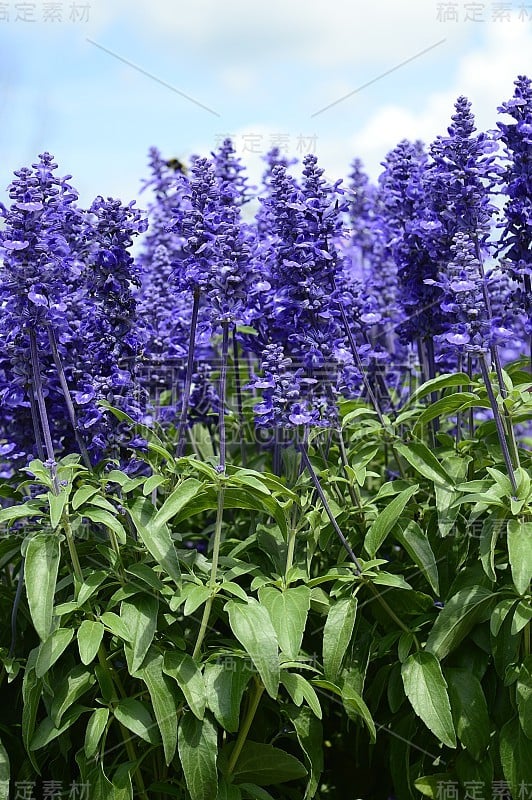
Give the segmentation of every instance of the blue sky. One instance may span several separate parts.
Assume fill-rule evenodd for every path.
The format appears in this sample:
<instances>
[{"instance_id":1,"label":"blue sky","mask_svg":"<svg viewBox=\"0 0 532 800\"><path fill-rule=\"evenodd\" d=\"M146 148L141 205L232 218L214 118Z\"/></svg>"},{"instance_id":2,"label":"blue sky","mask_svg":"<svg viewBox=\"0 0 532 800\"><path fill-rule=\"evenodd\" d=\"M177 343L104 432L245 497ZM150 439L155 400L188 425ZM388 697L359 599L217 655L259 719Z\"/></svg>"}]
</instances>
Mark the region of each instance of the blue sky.
<instances>
[{"instance_id":1,"label":"blue sky","mask_svg":"<svg viewBox=\"0 0 532 800\"><path fill-rule=\"evenodd\" d=\"M386 152L404 136L429 141L448 126L454 100L461 92L471 98L480 128L494 127L497 105L511 95L516 74L532 74L532 0L503 2L436 2L432 0L375 0L371 3L317 0L188 0L178 3L165 0L0 1L0 199L15 169L31 162L43 149L52 152L88 204L96 194L132 199L139 196L140 180L146 175L147 149L156 144L166 156L186 157L193 152L206 154L230 133L254 179L262 172L261 157L277 138L293 157L315 149L332 180L346 175L353 157L361 157L374 177Z\"/></svg>"}]
</instances>

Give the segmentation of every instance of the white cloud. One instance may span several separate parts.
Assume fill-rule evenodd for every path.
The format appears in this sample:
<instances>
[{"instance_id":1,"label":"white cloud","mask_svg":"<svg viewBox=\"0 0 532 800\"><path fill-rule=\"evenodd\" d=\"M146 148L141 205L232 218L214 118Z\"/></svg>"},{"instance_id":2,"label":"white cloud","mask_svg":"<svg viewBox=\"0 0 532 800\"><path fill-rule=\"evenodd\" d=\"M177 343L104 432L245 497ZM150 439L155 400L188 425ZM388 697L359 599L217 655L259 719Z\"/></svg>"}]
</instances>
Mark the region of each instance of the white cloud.
<instances>
[{"instance_id":1,"label":"white cloud","mask_svg":"<svg viewBox=\"0 0 532 800\"><path fill-rule=\"evenodd\" d=\"M362 158L372 176L376 177L381 169L379 165L388 151L403 138L420 139L429 144L438 134L445 134L451 119L456 98L463 94L471 100L479 131L494 128L497 116L496 108L513 94L513 82L518 74L531 73L532 32L531 26L517 21L513 24L495 23L486 26L484 40L476 49L465 54L458 63L451 85L443 91L428 94L425 101L419 108L409 109L396 102L379 108L356 134L341 141L337 139L326 147L320 147L320 151L330 151L331 161L339 167L340 158L344 157L344 163L349 163L355 155Z\"/></svg>"},{"instance_id":2,"label":"white cloud","mask_svg":"<svg viewBox=\"0 0 532 800\"><path fill-rule=\"evenodd\" d=\"M451 27L437 21L437 3L425 0L409 0L408 4L393 0L377 0L371 3L358 3L351 0L337 0L333 3L322 0L271 0L261 3L249 0L184 0L177 5L174 0L143 0L134 5L128 0L114 0L112 7L118 19L123 17L146 33L154 32L161 43L172 43L174 47L193 49L199 57L208 61L221 58L234 64L251 57L258 61L269 59L285 59L318 66L345 64L373 64L385 58L390 61L405 58L447 36ZM466 25L452 27L455 42L467 34Z\"/></svg>"}]
</instances>

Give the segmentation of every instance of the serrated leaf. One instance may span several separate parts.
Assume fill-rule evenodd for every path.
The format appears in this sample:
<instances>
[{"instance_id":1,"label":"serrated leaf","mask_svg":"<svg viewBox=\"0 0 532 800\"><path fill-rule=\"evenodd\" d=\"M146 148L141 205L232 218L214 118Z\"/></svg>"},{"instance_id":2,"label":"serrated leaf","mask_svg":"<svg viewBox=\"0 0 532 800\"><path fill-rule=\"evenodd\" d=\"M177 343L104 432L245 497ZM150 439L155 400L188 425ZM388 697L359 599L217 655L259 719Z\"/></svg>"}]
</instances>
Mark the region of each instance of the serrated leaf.
<instances>
[{"instance_id":1,"label":"serrated leaf","mask_svg":"<svg viewBox=\"0 0 532 800\"><path fill-rule=\"evenodd\" d=\"M217 758L217 730L211 719L206 715L203 720L198 720L194 715L185 713L179 722L178 749L187 787L192 800L217 800L218 782L216 762Z\"/></svg>"},{"instance_id":2,"label":"serrated leaf","mask_svg":"<svg viewBox=\"0 0 532 800\"><path fill-rule=\"evenodd\" d=\"M306 624L310 603L310 591L308 587L303 585L298 587L287 588L280 592L276 587L267 586L263 587L258 591L260 603L266 607L277 636L281 650L290 659L295 660L299 654Z\"/></svg>"},{"instance_id":3,"label":"serrated leaf","mask_svg":"<svg viewBox=\"0 0 532 800\"><path fill-rule=\"evenodd\" d=\"M218 723L227 731L231 733L237 732L239 726L240 708L244 691L253 673L245 660L234 657L228 657L224 663L206 663L204 670L204 677L206 692L207 705L214 715Z\"/></svg>"},{"instance_id":4,"label":"serrated leaf","mask_svg":"<svg viewBox=\"0 0 532 800\"><path fill-rule=\"evenodd\" d=\"M156 744L160 741L156 723L153 719L149 711L143 703L136 699L132 698L125 698L119 700L113 709L114 717L125 727L133 733L141 738L151 744Z\"/></svg>"},{"instance_id":5,"label":"serrated leaf","mask_svg":"<svg viewBox=\"0 0 532 800\"><path fill-rule=\"evenodd\" d=\"M95 755L99 745L100 740L105 730L109 715L109 708L96 708L88 721L85 734L84 746L85 758L90 759Z\"/></svg>"},{"instance_id":6,"label":"serrated leaf","mask_svg":"<svg viewBox=\"0 0 532 800\"><path fill-rule=\"evenodd\" d=\"M405 692L415 712L436 737L445 745L452 748L456 748L456 735L454 729L446 683L438 660L432 653L419 651L409 656L401 666L401 672Z\"/></svg>"},{"instance_id":7,"label":"serrated leaf","mask_svg":"<svg viewBox=\"0 0 532 800\"><path fill-rule=\"evenodd\" d=\"M479 680L470 670L457 668L447 668L445 672L453 720L458 737L466 749L474 759L479 760L490 744L490 724L487 705L483 690Z\"/></svg>"},{"instance_id":8,"label":"serrated leaf","mask_svg":"<svg viewBox=\"0 0 532 800\"><path fill-rule=\"evenodd\" d=\"M200 720L204 718L206 702L206 689L204 680L202 674L193 658L189 654L175 652L167 652L164 654L163 671L175 680L181 689L192 712Z\"/></svg>"},{"instance_id":9,"label":"serrated leaf","mask_svg":"<svg viewBox=\"0 0 532 800\"><path fill-rule=\"evenodd\" d=\"M396 524L411 497L419 490L419 485L415 484L401 492L382 510L372 524L365 537L364 546L370 557L374 557L377 551L383 543L395 524Z\"/></svg>"},{"instance_id":10,"label":"serrated leaf","mask_svg":"<svg viewBox=\"0 0 532 800\"><path fill-rule=\"evenodd\" d=\"M250 657L260 676L269 695L274 699L276 698L279 684L279 664L278 643L276 633L266 609L251 597L247 603L235 600L231 600L226 603L225 609L229 616L229 621L231 629Z\"/></svg>"},{"instance_id":11,"label":"serrated leaf","mask_svg":"<svg viewBox=\"0 0 532 800\"><path fill-rule=\"evenodd\" d=\"M513 582L519 594L523 594L529 590L532 577L532 522L526 522L515 520L508 520L508 548Z\"/></svg>"},{"instance_id":12,"label":"serrated leaf","mask_svg":"<svg viewBox=\"0 0 532 800\"><path fill-rule=\"evenodd\" d=\"M74 635L74 630L70 628L58 628L50 634L50 636L40 645L35 666L35 671L38 678L42 678L59 658L70 643Z\"/></svg>"},{"instance_id":13,"label":"serrated leaf","mask_svg":"<svg viewBox=\"0 0 532 800\"><path fill-rule=\"evenodd\" d=\"M459 644L489 607L495 601L495 596L490 590L478 585L466 587L460 590L446 602L444 608L440 611L430 632L426 646L426 651L434 655L441 660L447 655Z\"/></svg>"},{"instance_id":14,"label":"serrated leaf","mask_svg":"<svg viewBox=\"0 0 532 800\"><path fill-rule=\"evenodd\" d=\"M83 620L77 632L78 647L82 664L87 665L92 662L96 655L102 640L105 628L101 622L90 620Z\"/></svg>"},{"instance_id":15,"label":"serrated leaf","mask_svg":"<svg viewBox=\"0 0 532 800\"><path fill-rule=\"evenodd\" d=\"M151 595L143 594L134 596L121 602L120 617L124 622L130 636L130 643L125 649L126 656L130 673L135 672L140 666L153 640L157 627L158 599Z\"/></svg>"},{"instance_id":16,"label":"serrated leaf","mask_svg":"<svg viewBox=\"0 0 532 800\"><path fill-rule=\"evenodd\" d=\"M325 675L328 680L334 682L340 671L345 654L351 640L355 622L357 607L357 598L350 596L339 600L330 606L323 632L323 659Z\"/></svg>"},{"instance_id":17,"label":"serrated leaf","mask_svg":"<svg viewBox=\"0 0 532 800\"><path fill-rule=\"evenodd\" d=\"M43 641L47 639L52 629L54 598L60 559L60 544L57 534L41 533L34 536L29 542L26 550L25 565L25 584L27 597L33 624L39 636Z\"/></svg>"}]
</instances>

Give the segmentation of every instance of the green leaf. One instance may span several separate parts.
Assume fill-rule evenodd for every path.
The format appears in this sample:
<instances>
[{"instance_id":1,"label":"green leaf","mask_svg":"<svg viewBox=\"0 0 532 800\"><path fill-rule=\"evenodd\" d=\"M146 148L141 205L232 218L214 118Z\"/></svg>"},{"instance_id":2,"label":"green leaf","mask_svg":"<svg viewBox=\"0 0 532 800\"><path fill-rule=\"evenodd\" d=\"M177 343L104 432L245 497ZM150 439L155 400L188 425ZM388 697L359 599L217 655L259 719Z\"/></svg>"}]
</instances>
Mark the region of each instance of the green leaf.
<instances>
[{"instance_id":1,"label":"green leaf","mask_svg":"<svg viewBox=\"0 0 532 800\"><path fill-rule=\"evenodd\" d=\"M218 789L217 800L241 800L242 796L241 789L237 786L229 783L222 777L221 777L218 784Z\"/></svg>"},{"instance_id":2,"label":"green leaf","mask_svg":"<svg viewBox=\"0 0 532 800\"><path fill-rule=\"evenodd\" d=\"M250 657L260 676L269 695L274 699L276 698L279 684L279 666L278 643L276 634L267 610L254 599L250 598L247 604L237 600L231 600L226 603L225 609L229 616L229 621L231 629Z\"/></svg>"},{"instance_id":3,"label":"green leaf","mask_svg":"<svg viewBox=\"0 0 532 800\"><path fill-rule=\"evenodd\" d=\"M232 774L235 784L248 783L254 783L260 786L276 785L288 781L307 777L307 770L299 760L280 749L268 744L257 743L247 739L243 746Z\"/></svg>"},{"instance_id":4,"label":"green leaf","mask_svg":"<svg viewBox=\"0 0 532 800\"><path fill-rule=\"evenodd\" d=\"M218 723L228 732L233 733L238 732L241 701L247 684L253 674L247 661L234 657L228 657L224 663L206 663L204 670L204 678L206 690L207 705L214 715Z\"/></svg>"},{"instance_id":5,"label":"green leaf","mask_svg":"<svg viewBox=\"0 0 532 800\"><path fill-rule=\"evenodd\" d=\"M276 633L281 651L290 659L295 660L299 654L306 624L310 603L310 589L306 586L301 586L280 591L276 587L266 586L261 588L258 593L260 602L267 610Z\"/></svg>"},{"instance_id":6,"label":"green leaf","mask_svg":"<svg viewBox=\"0 0 532 800\"><path fill-rule=\"evenodd\" d=\"M532 581L532 522L524 522L516 520L508 520L508 549L513 581L516 588L519 594L523 594L529 590L531 579Z\"/></svg>"},{"instance_id":7,"label":"green leaf","mask_svg":"<svg viewBox=\"0 0 532 800\"><path fill-rule=\"evenodd\" d=\"M67 713L64 718L63 724L59 728L55 727L53 720L49 717L44 718L37 728L31 740L30 747L31 752L47 746L50 742L62 735L80 716L89 709L82 706L74 705Z\"/></svg>"},{"instance_id":8,"label":"green leaf","mask_svg":"<svg viewBox=\"0 0 532 800\"><path fill-rule=\"evenodd\" d=\"M471 384L471 377L466 373L454 373L439 376L428 381L421 385L412 395L408 403L409 405L424 398L428 395L446 388L458 386L466 386Z\"/></svg>"},{"instance_id":9,"label":"green leaf","mask_svg":"<svg viewBox=\"0 0 532 800\"><path fill-rule=\"evenodd\" d=\"M2 742L0 740L0 800L9 800L10 774L10 764L8 754Z\"/></svg>"},{"instance_id":10,"label":"green leaf","mask_svg":"<svg viewBox=\"0 0 532 800\"><path fill-rule=\"evenodd\" d=\"M453 778L452 773L433 773L433 774L417 778L414 782L415 788L422 794L432 800L441 800L442 794L442 787L449 786L455 786L457 782Z\"/></svg>"},{"instance_id":11,"label":"green leaf","mask_svg":"<svg viewBox=\"0 0 532 800\"><path fill-rule=\"evenodd\" d=\"M351 640L355 622L357 607L357 599L352 596L340 599L330 606L323 632L323 660L325 676L328 680L334 682L340 671L345 654Z\"/></svg>"},{"instance_id":12,"label":"green leaf","mask_svg":"<svg viewBox=\"0 0 532 800\"><path fill-rule=\"evenodd\" d=\"M87 518L94 522L104 525L115 533L120 544L125 545L127 540L126 531L116 516L107 510L94 506L84 506L80 513Z\"/></svg>"},{"instance_id":13,"label":"green leaf","mask_svg":"<svg viewBox=\"0 0 532 800\"><path fill-rule=\"evenodd\" d=\"M39 767L36 762L34 757L30 750L30 743L35 730L37 715L41 700L43 681L42 679L38 679L35 673L35 664L38 648L34 648L29 654L23 679L22 688L23 705L22 716L22 739L27 753L36 772L39 773Z\"/></svg>"},{"instance_id":14,"label":"green leaf","mask_svg":"<svg viewBox=\"0 0 532 800\"><path fill-rule=\"evenodd\" d=\"M96 655L102 640L105 628L101 622L90 620L83 620L77 632L78 650L79 648L80 658L83 664L87 665L92 662Z\"/></svg>"},{"instance_id":15,"label":"green leaf","mask_svg":"<svg viewBox=\"0 0 532 800\"><path fill-rule=\"evenodd\" d=\"M80 606L82 605L91 597L101 584L108 576L108 574L102 570L98 570L88 574L81 585L78 594L78 602Z\"/></svg>"},{"instance_id":16,"label":"green leaf","mask_svg":"<svg viewBox=\"0 0 532 800\"><path fill-rule=\"evenodd\" d=\"M532 655L528 655L525 659L520 670L516 686L516 697L520 723L524 734L530 739L532 739Z\"/></svg>"},{"instance_id":17,"label":"green leaf","mask_svg":"<svg viewBox=\"0 0 532 800\"><path fill-rule=\"evenodd\" d=\"M99 487L90 485L83 485L77 489L73 496L71 503L72 509L75 511L92 496L99 492Z\"/></svg>"},{"instance_id":18,"label":"green leaf","mask_svg":"<svg viewBox=\"0 0 532 800\"><path fill-rule=\"evenodd\" d=\"M54 696L51 708L50 714L56 727L60 726L64 713L86 692L94 686L96 679L92 671L88 670L83 665L77 665L67 673L54 690Z\"/></svg>"},{"instance_id":19,"label":"green leaf","mask_svg":"<svg viewBox=\"0 0 532 800\"><path fill-rule=\"evenodd\" d=\"M32 622L39 636L43 641L47 639L52 629L54 598L60 559L60 542L57 534L49 533L39 533L32 538L27 546L25 562L25 586Z\"/></svg>"},{"instance_id":20,"label":"green leaf","mask_svg":"<svg viewBox=\"0 0 532 800\"><path fill-rule=\"evenodd\" d=\"M250 798L253 800L274 800L271 794L264 789L260 787L255 784L247 783L241 783L238 788L243 791L246 798Z\"/></svg>"},{"instance_id":21,"label":"green leaf","mask_svg":"<svg viewBox=\"0 0 532 800\"><path fill-rule=\"evenodd\" d=\"M157 722L162 738L166 764L169 765L175 753L177 742L177 730L176 721L178 713L178 708L176 699L170 679L163 674L163 655L157 654L154 650L150 650L146 656L141 666L134 677L140 677L145 683L148 689Z\"/></svg>"},{"instance_id":22,"label":"green leaf","mask_svg":"<svg viewBox=\"0 0 532 800\"><path fill-rule=\"evenodd\" d=\"M157 627L158 603L157 597L146 594L134 596L121 602L120 617L124 622L130 635L130 644L124 649L130 673L135 672L140 666L153 640Z\"/></svg>"},{"instance_id":23,"label":"green leaf","mask_svg":"<svg viewBox=\"0 0 532 800\"><path fill-rule=\"evenodd\" d=\"M58 628L50 634L50 636L40 644L35 667L35 671L38 678L43 677L58 659L62 654L71 641L74 635L74 630L70 628Z\"/></svg>"},{"instance_id":24,"label":"green leaf","mask_svg":"<svg viewBox=\"0 0 532 800\"><path fill-rule=\"evenodd\" d=\"M505 724L500 733L500 757L504 775L513 798L519 798L521 786L532 786L532 740L525 736L516 717Z\"/></svg>"},{"instance_id":25,"label":"green leaf","mask_svg":"<svg viewBox=\"0 0 532 800\"><path fill-rule=\"evenodd\" d=\"M452 748L456 748L456 735L454 729L446 683L438 659L430 652L416 652L409 656L402 665L401 670L405 692L415 712L436 737L445 745Z\"/></svg>"},{"instance_id":26,"label":"green leaf","mask_svg":"<svg viewBox=\"0 0 532 800\"><path fill-rule=\"evenodd\" d=\"M58 495L56 495L51 492L47 492L47 496L50 512L50 523L53 530L59 525L68 498L68 494L63 487Z\"/></svg>"},{"instance_id":27,"label":"green leaf","mask_svg":"<svg viewBox=\"0 0 532 800\"><path fill-rule=\"evenodd\" d=\"M166 572L179 587L181 581L181 573L175 547L166 524L155 525L154 520L156 512L148 498L138 497L127 507L138 534L143 543L156 562L160 564Z\"/></svg>"},{"instance_id":28,"label":"green leaf","mask_svg":"<svg viewBox=\"0 0 532 800\"><path fill-rule=\"evenodd\" d=\"M116 719L129 730L144 740L152 744L156 744L160 741L156 724L149 711L143 703L136 699L132 698L125 698L120 700L114 707L113 712Z\"/></svg>"},{"instance_id":29,"label":"green leaf","mask_svg":"<svg viewBox=\"0 0 532 800\"><path fill-rule=\"evenodd\" d=\"M27 517L45 516L38 501L29 501L23 504L0 509L0 523L9 522Z\"/></svg>"},{"instance_id":30,"label":"green leaf","mask_svg":"<svg viewBox=\"0 0 532 800\"><path fill-rule=\"evenodd\" d=\"M183 612L185 616L190 616L212 595L212 589L208 586L198 585L192 587L188 593L185 603Z\"/></svg>"},{"instance_id":31,"label":"green leaf","mask_svg":"<svg viewBox=\"0 0 532 800\"><path fill-rule=\"evenodd\" d=\"M479 550L480 558L484 571L489 579L494 582L497 580L495 569L495 551L500 532L500 527L501 521L492 516L486 518L483 522L479 545Z\"/></svg>"},{"instance_id":32,"label":"green leaf","mask_svg":"<svg viewBox=\"0 0 532 800\"><path fill-rule=\"evenodd\" d=\"M297 707L301 706L304 699L316 717L322 719L322 712L318 697L312 685L301 675L297 673L291 673L285 670L281 670L281 682L287 690L292 700Z\"/></svg>"},{"instance_id":33,"label":"green leaf","mask_svg":"<svg viewBox=\"0 0 532 800\"><path fill-rule=\"evenodd\" d=\"M179 722L178 749L188 790L192 800L216 800L218 791L217 762L217 728L209 717L205 716L203 720L198 720L194 715L185 713Z\"/></svg>"},{"instance_id":34,"label":"green leaf","mask_svg":"<svg viewBox=\"0 0 532 800\"><path fill-rule=\"evenodd\" d=\"M490 740L490 723L487 705L483 690L479 680L470 670L458 668L447 668L444 673L447 681L453 721L459 739L474 759L479 760L489 746Z\"/></svg>"},{"instance_id":35,"label":"green leaf","mask_svg":"<svg viewBox=\"0 0 532 800\"><path fill-rule=\"evenodd\" d=\"M532 618L532 608L528 598L518 602L516 606L512 620L511 631L513 635L517 634L529 623Z\"/></svg>"},{"instance_id":36,"label":"green leaf","mask_svg":"<svg viewBox=\"0 0 532 800\"><path fill-rule=\"evenodd\" d=\"M178 514L198 493L202 486L201 482L193 478L187 478L168 496L161 507L157 512L153 521L154 527L161 527Z\"/></svg>"},{"instance_id":37,"label":"green leaf","mask_svg":"<svg viewBox=\"0 0 532 800\"><path fill-rule=\"evenodd\" d=\"M299 744L304 753L307 765L310 769L309 779L303 800L311 800L316 794L324 767L323 744L323 733L322 726L308 708L294 708L289 706L285 711L294 726Z\"/></svg>"},{"instance_id":38,"label":"green leaf","mask_svg":"<svg viewBox=\"0 0 532 800\"><path fill-rule=\"evenodd\" d=\"M433 482L447 487L452 486L454 482L433 453L426 445L418 441L413 441L406 444L397 443L394 448L416 471L424 477Z\"/></svg>"},{"instance_id":39,"label":"green leaf","mask_svg":"<svg viewBox=\"0 0 532 800\"><path fill-rule=\"evenodd\" d=\"M428 406L421 414L416 425L422 425L434 419L439 416L451 414L457 412L465 405L479 400L478 396L470 392L457 392L443 397Z\"/></svg>"},{"instance_id":40,"label":"green leaf","mask_svg":"<svg viewBox=\"0 0 532 800\"><path fill-rule=\"evenodd\" d=\"M123 619L113 612L104 612L100 617L101 622L110 630L113 635L127 642L131 642L131 634Z\"/></svg>"},{"instance_id":41,"label":"green leaf","mask_svg":"<svg viewBox=\"0 0 532 800\"><path fill-rule=\"evenodd\" d=\"M435 594L439 596L439 579L436 559L432 549L427 535L415 521L410 521L406 526L398 525L394 531L394 537L403 547L424 576Z\"/></svg>"},{"instance_id":42,"label":"green leaf","mask_svg":"<svg viewBox=\"0 0 532 800\"><path fill-rule=\"evenodd\" d=\"M105 730L109 715L109 708L96 708L88 721L85 734L84 749L85 755L87 759L91 759L96 753L101 738Z\"/></svg>"},{"instance_id":43,"label":"green leaf","mask_svg":"<svg viewBox=\"0 0 532 800\"><path fill-rule=\"evenodd\" d=\"M346 711L349 718L354 719L361 718L365 724L370 734L370 741L375 744L376 738L376 727L370 712L366 704L360 695L350 685L345 685L342 690L342 700Z\"/></svg>"},{"instance_id":44,"label":"green leaf","mask_svg":"<svg viewBox=\"0 0 532 800\"><path fill-rule=\"evenodd\" d=\"M495 600L495 595L488 589L479 585L462 588L448 601L440 612L430 632L425 649L440 660L450 653L464 638L481 617L489 611L489 607Z\"/></svg>"},{"instance_id":45,"label":"green leaf","mask_svg":"<svg viewBox=\"0 0 532 800\"><path fill-rule=\"evenodd\" d=\"M164 654L163 671L175 680L181 689L192 712L200 720L204 718L206 702L206 689L204 680L202 674L193 658L189 654L175 652L167 652Z\"/></svg>"},{"instance_id":46,"label":"green leaf","mask_svg":"<svg viewBox=\"0 0 532 800\"><path fill-rule=\"evenodd\" d=\"M398 520L412 496L418 491L420 485L416 484L404 490L387 505L379 514L371 526L365 538L364 546L370 557L374 557L376 553Z\"/></svg>"}]
</instances>

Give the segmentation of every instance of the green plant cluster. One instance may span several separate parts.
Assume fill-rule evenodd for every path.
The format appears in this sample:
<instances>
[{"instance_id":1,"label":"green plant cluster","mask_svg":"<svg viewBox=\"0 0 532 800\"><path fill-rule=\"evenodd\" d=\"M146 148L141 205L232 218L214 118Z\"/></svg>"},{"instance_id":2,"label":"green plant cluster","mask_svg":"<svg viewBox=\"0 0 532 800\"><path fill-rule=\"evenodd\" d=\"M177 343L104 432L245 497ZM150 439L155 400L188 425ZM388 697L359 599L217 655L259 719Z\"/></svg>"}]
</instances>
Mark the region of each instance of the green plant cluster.
<instances>
[{"instance_id":1,"label":"green plant cluster","mask_svg":"<svg viewBox=\"0 0 532 800\"><path fill-rule=\"evenodd\" d=\"M302 447L284 446L282 476L272 474L270 450L251 442L252 410L244 408L246 467L240 463L241 446L230 446L227 470L219 471L209 429L195 426L190 456L175 457L175 433L136 426L147 442L144 473L133 477L108 462L90 471L71 455L57 464L58 495L46 462L33 461L28 471L1 485L0 594L1 636L0 799L13 797L17 782L35 782L35 798L46 780L87 783L91 800L182 798L186 800L281 800L321 798L442 798L442 786L455 786L457 798L491 798L494 782L504 781L513 800L523 800L532 789L532 659L530 643L532 552L531 453L522 437L512 484L507 475L493 418L478 423L472 438L455 439L456 417L490 406L483 383L460 374L432 379L416 391L395 419L380 419L360 401L343 401L339 429L308 431ZM505 373L507 396L495 398L506 420L523 427L531 417L530 375L517 363ZM238 423L228 414L228 431Z\"/></svg>"}]
</instances>

